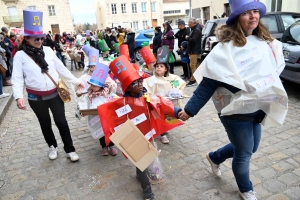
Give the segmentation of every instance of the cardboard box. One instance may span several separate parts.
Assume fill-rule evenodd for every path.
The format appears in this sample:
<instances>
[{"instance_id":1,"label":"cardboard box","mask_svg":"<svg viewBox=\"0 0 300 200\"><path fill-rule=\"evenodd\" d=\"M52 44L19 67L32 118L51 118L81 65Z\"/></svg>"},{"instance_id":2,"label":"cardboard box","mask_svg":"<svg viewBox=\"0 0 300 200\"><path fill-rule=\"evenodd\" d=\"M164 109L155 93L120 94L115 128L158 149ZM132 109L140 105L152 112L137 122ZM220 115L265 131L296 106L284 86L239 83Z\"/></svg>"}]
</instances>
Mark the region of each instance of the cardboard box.
<instances>
[{"instance_id":1,"label":"cardboard box","mask_svg":"<svg viewBox=\"0 0 300 200\"><path fill-rule=\"evenodd\" d=\"M85 110L80 110L80 114L81 113L86 116L87 115L98 115L98 110L96 109L83 109Z\"/></svg>"},{"instance_id":2,"label":"cardboard box","mask_svg":"<svg viewBox=\"0 0 300 200\"><path fill-rule=\"evenodd\" d=\"M153 162L156 157L158 157L159 153L155 147L148 141L142 133L131 121L132 120L127 120L121 127L117 129L117 131L110 136L110 140L119 148L134 165L142 171L143 171Z\"/></svg>"}]
</instances>

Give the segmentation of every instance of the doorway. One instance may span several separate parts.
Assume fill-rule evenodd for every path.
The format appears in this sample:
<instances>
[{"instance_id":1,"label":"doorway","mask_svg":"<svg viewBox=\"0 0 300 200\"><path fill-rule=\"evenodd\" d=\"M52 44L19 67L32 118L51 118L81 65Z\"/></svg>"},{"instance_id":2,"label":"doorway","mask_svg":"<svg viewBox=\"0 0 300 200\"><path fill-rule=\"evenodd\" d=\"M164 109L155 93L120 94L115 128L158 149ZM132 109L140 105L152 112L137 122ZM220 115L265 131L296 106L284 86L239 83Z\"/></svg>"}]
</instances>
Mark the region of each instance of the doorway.
<instances>
[{"instance_id":1,"label":"doorway","mask_svg":"<svg viewBox=\"0 0 300 200\"><path fill-rule=\"evenodd\" d=\"M51 24L51 30L53 35L57 34L55 33L60 34L59 24Z\"/></svg>"}]
</instances>

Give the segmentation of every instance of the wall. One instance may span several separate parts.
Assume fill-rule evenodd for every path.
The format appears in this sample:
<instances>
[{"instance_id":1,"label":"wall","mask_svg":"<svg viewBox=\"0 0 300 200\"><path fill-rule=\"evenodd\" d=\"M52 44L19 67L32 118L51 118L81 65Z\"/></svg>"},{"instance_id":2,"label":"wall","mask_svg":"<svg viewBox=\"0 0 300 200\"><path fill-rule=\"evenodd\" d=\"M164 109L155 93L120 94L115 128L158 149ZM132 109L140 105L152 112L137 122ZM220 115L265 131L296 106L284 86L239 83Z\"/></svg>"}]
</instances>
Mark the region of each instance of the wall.
<instances>
[{"instance_id":1,"label":"wall","mask_svg":"<svg viewBox=\"0 0 300 200\"><path fill-rule=\"evenodd\" d=\"M177 1L168 1L164 0L163 7L163 11L180 10L180 13L168 14L163 14L164 16L164 21L171 21L172 19L172 25L176 25L176 21L179 19L181 19L187 21L189 17L189 15L186 15L186 10L189 10L189 1L181 1L183 0Z\"/></svg>"}]
</instances>

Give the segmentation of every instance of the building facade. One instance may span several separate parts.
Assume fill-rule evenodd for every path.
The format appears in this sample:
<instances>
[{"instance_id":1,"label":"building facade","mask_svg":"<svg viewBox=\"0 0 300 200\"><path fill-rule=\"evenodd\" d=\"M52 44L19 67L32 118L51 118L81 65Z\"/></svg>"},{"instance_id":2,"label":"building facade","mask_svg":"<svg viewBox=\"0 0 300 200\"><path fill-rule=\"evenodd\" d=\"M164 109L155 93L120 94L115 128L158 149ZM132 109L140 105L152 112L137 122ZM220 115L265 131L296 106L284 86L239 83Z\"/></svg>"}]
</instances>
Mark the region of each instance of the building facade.
<instances>
[{"instance_id":1,"label":"building facade","mask_svg":"<svg viewBox=\"0 0 300 200\"><path fill-rule=\"evenodd\" d=\"M95 0L95 7L96 17L98 28L103 29L107 27L114 27L121 26L127 28L131 28L135 30L140 30L144 29L148 27L153 27L163 24L163 0L143 0L139 1L125 0Z\"/></svg>"},{"instance_id":2,"label":"building facade","mask_svg":"<svg viewBox=\"0 0 300 200\"><path fill-rule=\"evenodd\" d=\"M19 28L23 27L23 10L28 9L37 10L43 12L43 26L44 32L52 31L52 33L61 33L65 31L68 32L74 31L74 27L69 3L69 0L10 0L0 0L0 11L1 15L0 22L0 27L7 26L5 27L11 28L15 27Z\"/></svg>"},{"instance_id":3,"label":"building facade","mask_svg":"<svg viewBox=\"0 0 300 200\"><path fill-rule=\"evenodd\" d=\"M163 11L164 21L168 21L171 22L172 25L177 25L177 23L179 19L183 20L187 22L189 18L189 0L163 0Z\"/></svg>"},{"instance_id":4,"label":"building facade","mask_svg":"<svg viewBox=\"0 0 300 200\"><path fill-rule=\"evenodd\" d=\"M230 13L230 9L229 5L228 0L213 0L209 1L205 0L193 0L191 1L192 5L192 16L198 18L214 19L213 18L214 16L219 17L225 12L228 16ZM261 0L259 1L265 4L267 8L267 12L281 11L284 12L284 11L291 12L296 12L300 13L300 1L298 0Z\"/></svg>"}]
</instances>

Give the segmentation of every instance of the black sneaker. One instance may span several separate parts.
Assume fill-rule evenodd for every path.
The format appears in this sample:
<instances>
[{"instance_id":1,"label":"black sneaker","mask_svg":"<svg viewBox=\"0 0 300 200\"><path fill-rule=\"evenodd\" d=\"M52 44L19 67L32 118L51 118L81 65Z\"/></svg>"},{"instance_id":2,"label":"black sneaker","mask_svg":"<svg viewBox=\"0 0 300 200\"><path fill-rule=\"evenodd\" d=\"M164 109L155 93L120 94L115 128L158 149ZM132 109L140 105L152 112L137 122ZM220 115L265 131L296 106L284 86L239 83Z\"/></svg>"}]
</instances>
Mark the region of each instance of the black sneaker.
<instances>
[{"instance_id":1,"label":"black sneaker","mask_svg":"<svg viewBox=\"0 0 300 200\"><path fill-rule=\"evenodd\" d=\"M150 185L145 185L147 186L143 187L143 195L145 200L153 200L154 198L154 194L153 193Z\"/></svg>"},{"instance_id":2,"label":"black sneaker","mask_svg":"<svg viewBox=\"0 0 300 200\"><path fill-rule=\"evenodd\" d=\"M183 74L179 76L182 78L185 78L185 75Z\"/></svg>"},{"instance_id":3,"label":"black sneaker","mask_svg":"<svg viewBox=\"0 0 300 200\"><path fill-rule=\"evenodd\" d=\"M185 86L190 87L196 85L196 81L189 81L189 83Z\"/></svg>"}]
</instances>

